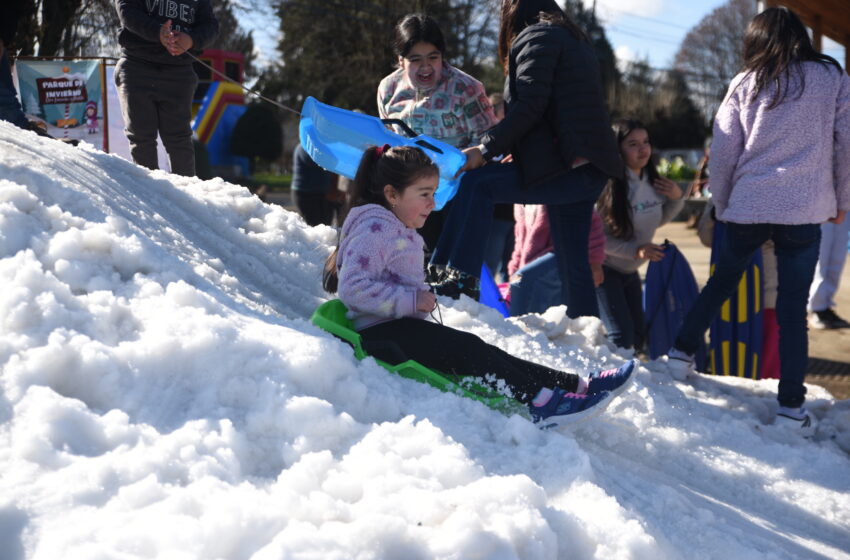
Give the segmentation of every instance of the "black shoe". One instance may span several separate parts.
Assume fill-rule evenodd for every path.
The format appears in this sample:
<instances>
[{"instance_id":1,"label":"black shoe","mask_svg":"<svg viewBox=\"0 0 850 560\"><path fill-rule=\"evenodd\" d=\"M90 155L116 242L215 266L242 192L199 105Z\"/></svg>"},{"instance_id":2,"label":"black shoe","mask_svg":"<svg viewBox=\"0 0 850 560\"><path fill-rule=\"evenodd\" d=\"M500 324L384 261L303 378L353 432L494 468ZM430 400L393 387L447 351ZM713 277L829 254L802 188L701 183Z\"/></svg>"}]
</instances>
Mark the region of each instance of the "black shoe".
<instances>
[{"instance_id":1,"label":"black shoe","mask_svg":"<svg viewBox=\"0 0 850 560\"><path fill-rule=\"evenodd\" d=\"M831 308L821 311L814 311L809 318L809 327L816 329L829 330L850 328L850 323L836 314Z\"/></svg>"},{"instance_id":2,"label":"black shoe","mask_svg":"<svg viewBox=\"0 0 850 560\"><path fill-rule=\"evenodd\" d=\"M430 285L442 283L446 279L447 273L446 269L444 266L428 264L425 269L426 273L425 282Z\"/></svg>"},{"instance_id":3,"label":"black shoe","mask_svg":"<svg viewBox=\"0 0 850 560\"><path fill-rule=\"evenodd\" d=\"M443 278L439 281L431 284L432 291L437 295L446 296L456 300L463 294L477 301L480 299L479 279L475 277L454 269L446 269Z\"/></svg>"}]
</instances>

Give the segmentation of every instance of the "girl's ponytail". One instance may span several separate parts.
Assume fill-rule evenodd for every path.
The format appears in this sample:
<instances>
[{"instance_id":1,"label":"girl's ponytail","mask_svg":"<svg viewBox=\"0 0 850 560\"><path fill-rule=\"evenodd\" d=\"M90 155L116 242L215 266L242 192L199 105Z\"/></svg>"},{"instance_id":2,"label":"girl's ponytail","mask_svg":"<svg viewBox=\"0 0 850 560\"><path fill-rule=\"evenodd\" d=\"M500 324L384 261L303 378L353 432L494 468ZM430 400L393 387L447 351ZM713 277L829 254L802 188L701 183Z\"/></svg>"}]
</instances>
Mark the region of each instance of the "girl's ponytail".
<instances>
[{"instance_id":1,"label":"girl's ponytail","mask_svg":"<svg viewBox=\"0 0 850 560\"><path fill-rule=\"evenodd\" d=\"M385 149L374 146L369 146L362 156L354 179L349 187L348 201L339 219L343 222L351 208L361 205L371 203L386 205L384 198L383 191L376 192L371 188L374 183L374 178L379 159ZM337 246L326 261L323 272L323 287L326 292L333 294L337 292L338 286L338 278L337 263L340 240L338 236ZM341 227L339 235L341 237Z\"/></svg>"}]
</instances>

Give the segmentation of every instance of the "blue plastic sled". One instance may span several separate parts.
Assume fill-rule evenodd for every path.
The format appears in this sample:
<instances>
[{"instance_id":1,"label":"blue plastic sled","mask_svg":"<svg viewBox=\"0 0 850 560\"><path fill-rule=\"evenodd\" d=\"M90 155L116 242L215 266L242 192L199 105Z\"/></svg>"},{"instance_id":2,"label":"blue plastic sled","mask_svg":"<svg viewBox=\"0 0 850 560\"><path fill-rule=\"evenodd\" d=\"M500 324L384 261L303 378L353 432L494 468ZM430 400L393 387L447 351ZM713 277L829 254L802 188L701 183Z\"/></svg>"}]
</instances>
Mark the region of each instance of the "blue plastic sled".
<instances>
[{"instance_id":1,"label":"blue plastic sled","mask_svg":"<svg viewBox=\"0 0 850 560\"><path fill-rule=\"evenodd\" d=\"M318 165L327 170L353 179L364 151L370 146L396 146L405 145L418 147L424 150L440 169L440 179L438 188L435 194L436 210L440 210L456 194L461 178L454 179L455 175L465 162L465 155L452 146L423 135L417 135L401 121L389 119L385 120L324 104L309 96L302 107L299 129L300 140L303 148ZM385 124L395 124L407 130L412 137L406 138L387 129Z\"/></svg>"},{"instance_id":2,"label":"blue plastic sled","mask_svg":"<svg viewBox=\"0 0 850 560\"><path fill-rule=\"evenodd\" d=\"M698 296L699 290L690 266L687 260L674 244L664 240L664 257L661 261L649 263L646 275L644 298L645 321L648 340L648 351L651 359L665 355L673 343L684 318ZM706 371L706 348L703 342L698 349L695 356L696 366L699 371Z\"/></svg>"},{"instance_id":3,"label":"blue plastic sled","mask_svg":"<svg viewBox=\"0 0 850 560\"><path fill-rule=\"evenodd\" d=\"M759 379L761 374L761 365L760 360L763 342L762 281L762 272L763 268L761 250L756 250L740 281L738 289L722 306L720 312L710 326L710 354L711 370L714 374L735 376ZM711 270L713 275L715 261L725 233L725 226L722 222L716 221L712 243Z\"/></svg>"},{"instance_id":4,"label":"blue plastic sled","mask_svg":"<svg viewBox=\"0 0 850 560\"><path fill-rule=\"evenodd\" d=\"M509 317L510 313L489 270L486 264L483 263L479 283L480 293L479 302L497 310L505 317Z\"/></svg>"}]
</instances>

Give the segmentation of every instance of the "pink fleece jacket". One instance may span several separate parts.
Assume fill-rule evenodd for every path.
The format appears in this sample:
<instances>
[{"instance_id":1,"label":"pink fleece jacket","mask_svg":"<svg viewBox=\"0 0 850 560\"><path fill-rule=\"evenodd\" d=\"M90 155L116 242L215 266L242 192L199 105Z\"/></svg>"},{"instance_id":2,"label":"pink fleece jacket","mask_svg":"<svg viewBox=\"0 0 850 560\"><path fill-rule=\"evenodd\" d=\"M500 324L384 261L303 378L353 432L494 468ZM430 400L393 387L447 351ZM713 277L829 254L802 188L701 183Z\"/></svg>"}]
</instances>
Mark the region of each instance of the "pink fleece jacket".
<instances>
[{"instance_id":1,"label":"pink fleece jacket","mask_svg":"<svg viewBox=\"0 0 850 560\"><path fill-rule=\"evenodd\" d=\"M516 204L514 208L515 222L515 240L514 249L508 267L509 276L515 274L518 270L542 256L554 250L553 244L550 233L548 214L544 205L526 205ZM590 264L601 264L605 258L605 239L602 222L597 213L593 211L588 247Z\"/></svg>"},{"instance_id":2,"label":"pink fleece jacket","mask_svg":"<svg viewBox=\"0 0 850 560\"><path fill-rule=\"evenodd\" d=\"M425 319L429 314L416 310L417 291L428 290L424 272L424 240L414 229L408 228L389 210L377 204L368 204L351 209L343 224L337 261L338 283L338 296L348 309L348 317L353 321L355 329L359 330L393 319L410 316Z\"/></svg>"},{"instance_id":3,"label":"pink fleece jacket","mask_svg":"<svg viewBox=\"0 0 850 560\"><path fill-rule=\"evenodd\" d=\"M727 95L716 116L709 165L712 193L718 219L736 223L808 224L821 223L836 215L837 210L850 210L850 76L835 67L814 62L805 62L800 64L806 82L803 90L796 69L792 68L788 92L782 103L773 109L768 109L775 91L774 86L766 87L753 102L754 78L748 74L740 74L732 81Z\"/></svg>"}]
</instances>

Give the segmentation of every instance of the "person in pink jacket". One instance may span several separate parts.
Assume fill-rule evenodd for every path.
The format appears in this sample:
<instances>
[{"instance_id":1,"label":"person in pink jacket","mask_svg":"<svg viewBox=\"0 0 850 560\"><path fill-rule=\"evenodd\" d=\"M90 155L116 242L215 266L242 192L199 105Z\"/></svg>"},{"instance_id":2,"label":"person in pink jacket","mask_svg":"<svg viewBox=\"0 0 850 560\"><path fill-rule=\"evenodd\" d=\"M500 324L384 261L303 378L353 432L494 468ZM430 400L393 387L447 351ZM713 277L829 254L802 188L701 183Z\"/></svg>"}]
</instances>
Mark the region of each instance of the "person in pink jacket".
<instances>
[{"instance_id":1,"label":"person in pink jacket","mask_svg":"<svg viewBox=\"0 0 850 560\"><path fill-rule=\"evenodd\" d=\"M804 25L791 10L781 7L767 9L753 18L744 35L744 70L734 78L715 120L709 167L717 219L726 223L726 235L713 274L689 312L668 355L669 373L682 379L693 372L693 355L709 324L730 294L735 290L753 252L770 239L774 242L778 271L777 320L779 324L780 381L778 388L778 408L775 422L807 437L815 435L817 420L804 406L806 391L804 383L808 360L807 301L818 257L822 222L841 223L850 207L850 78L835 60L816 51Z\"/></svg>"},{"instance_id":2,"label":"person in pink jacket","mask_svg":"<svg viewBox=\"0 0 850 560\"><path fill-rule=\"evenodd\" d=\"M514 208L515 225L514 230L515 240L514 249L508 267L510 278L510 310L512 317L528 313L541 313L550 307L561 304L561 282L558 273L551 234L548 214L544 205L524 205L516 204ZM593 210L588 247L590 265L595 286L599 286L603 280L602 264L605 258L605 239L601 220L597 213Z\"/></svg>"},{"instance_id":3,"label":"person in pink jacket","mask_svg":"<svg viewBox=\"0 0 850 560\"><path fill-rule=\"evenodd\" d=\"M531 417L536 422L546 419L546 426L602 410L614 396L624 389L634 370L634 361L627 362L617 369L582 376L557 370L517 358L471 334L426 320L437 304L435 295L427 288L422 265L424 254L423 239L417 232L434 208L434 193L438 184L438 169L419 148L385 146L381 148L372 147L365 152L352 185L351 205L341 230L339 244L326 263L322 286L330 293L337 292L362 340L364 348L373 356L393 364L412 359L429 368L451 375L474 376L478 382L503 391L528 406Z\"/></svg>"}]
</instances>

